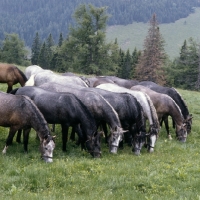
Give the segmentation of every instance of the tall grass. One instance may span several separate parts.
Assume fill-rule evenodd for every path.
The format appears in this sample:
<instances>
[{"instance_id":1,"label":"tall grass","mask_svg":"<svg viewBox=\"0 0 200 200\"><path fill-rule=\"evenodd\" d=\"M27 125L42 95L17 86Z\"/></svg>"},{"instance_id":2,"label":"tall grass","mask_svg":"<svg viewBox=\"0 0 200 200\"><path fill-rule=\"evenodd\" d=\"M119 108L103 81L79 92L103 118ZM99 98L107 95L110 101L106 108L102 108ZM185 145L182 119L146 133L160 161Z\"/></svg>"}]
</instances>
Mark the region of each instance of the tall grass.
<instances>
[{"instance_id":1,"label":"tall grass","mask_svg":"<svg viewBox=\"0 0 200 200\"><path fill-rule=\"evenodd\" d=\"M39 149L39 142L35 137L35 131L32 130L29 141L28 154L24 154L23 149L23 145L16 143L14 138L13 145L8 148L6 155L0 155L0 199L15 200L15 199L44 200L48 199L55 200L63 199L78 200L91 200L95 199L99 200L134 199L149 199L167 200L171 199L182 200L189 199L196 200L200 199L200 164L199 166L200 153L199 149L200 143L200 128L199 124L200 116L200 93L183 90L178 90L182 95L186 102L193 117L192 131L188 138L186 143L181 143L175 139L175 134L173 128L170 128L174 140L168 140L166 132L164 127L161 128L160 136L156 144L155 152L151 154L147 153L146 149L142 149L141 156L135 156L132 152L130 147L125 145L124 149L120 149L116 155L109 154L107 145L104 142L104 138L102 138L102 157L99 159L94 159L86 152L79 149L73 141L68 141L67 152L62 152L61 143L61 130L59 125L56 126L56 130L54 134L57 136L56 141L56 147L54 153L54 162L49 164L43 162L40 158ZM8 128L0 127L0 147L3 149L8 132ZM0 83L0 89L6 92L6 85Z\"/></svg>"},{"instance_id":2,"label":"tall grass","mask_svg":"<svg viewBox=\"0 0 200 200\"><path fill-rule=\"evenodd\" d=\"M187 18L183 18L178 20L174 23L163 24L159 24L160 31L165 41L165 49L170 58L174 58L179 56L180 50L185 40L187 40L191 37L195 39L195 41L199 42L200 28L199 24L200 18L200 8L196 8L194 13L190 14ZM107 41L111 41L114 42L116 37L120 47L124 50L129 49L132 53L135 47L139 50L143 50L144 40L148 34L149 24L147 23L142 23L132 22L134 23L124 26L120 25L108 27L106 33ZM157 16L158 21L159 23L159 16Z\"/></svg>"}]
</instances>

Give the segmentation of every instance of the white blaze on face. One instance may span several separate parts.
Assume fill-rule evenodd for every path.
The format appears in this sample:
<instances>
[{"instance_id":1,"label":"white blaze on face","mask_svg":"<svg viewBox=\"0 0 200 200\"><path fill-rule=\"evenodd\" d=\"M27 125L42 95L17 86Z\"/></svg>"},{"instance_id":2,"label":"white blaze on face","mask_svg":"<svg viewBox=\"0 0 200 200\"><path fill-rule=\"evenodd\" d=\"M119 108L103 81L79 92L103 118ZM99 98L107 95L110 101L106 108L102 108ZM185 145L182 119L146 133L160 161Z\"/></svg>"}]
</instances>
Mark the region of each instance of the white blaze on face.
<instances>
[{"instance_id":1,"label":"white blaze on face","mask_svg":"<svg viewBox=\"0 0 200 200\"><path fill-rule=\"evenodd\" d=\"M52 160L53 156L53 151L55 147L55 144L53 140L52 140L45 146L43 146L44 150L44 152L43 157L46 162L53 162L53 158Z\"/></svg>"},{"instance_id":2,"label":"white blaze on face","mask_svg":"<svg viewBox=\"0 0 200 200\"><path fill-rule=\"evenodd\" d=\"M152 135L151 137L150 135L150 146L149 151L150 153L154 151L154 149L157 137L156 135Z\"/></svg>"},{"instance_id":3,"label":"white blaze on face","mask_svg":"<svg viewBox=\"0 0 200 200\"><path fill-rule=\"evenodd\" d=\"M120 134L116 135L116 133L112 138L110 150L111 153L117 153L117 148L118 150L119 143L122 139L122 135Z\"/></svg>"}]
</instances>

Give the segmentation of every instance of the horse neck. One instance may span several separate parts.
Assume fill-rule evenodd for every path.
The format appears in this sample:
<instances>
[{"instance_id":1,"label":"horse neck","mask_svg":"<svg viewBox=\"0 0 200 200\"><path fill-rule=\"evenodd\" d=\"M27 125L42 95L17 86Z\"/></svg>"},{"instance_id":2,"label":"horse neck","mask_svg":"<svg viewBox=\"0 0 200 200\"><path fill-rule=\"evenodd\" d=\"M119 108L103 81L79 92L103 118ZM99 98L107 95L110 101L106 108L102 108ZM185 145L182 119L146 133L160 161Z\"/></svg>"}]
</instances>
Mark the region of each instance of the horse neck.
<instances>
[{"instance_id":1,"label":"horse neck","mask_svg":"<svg viewBox=\"0 0 200 200\"><path fill-rule=\"evenodd\" d=\"M16 67L14 71L16 76L18 77L18 80L21 86L24 86L27 80L27 79L23 72Z\"/></svg>"},{"instance_id":2,"label":"horse neck","mask_svg":"<svg viewBox=\"0 0 200 200\"><path fill-rule=\"evenodd\" d=\"M176 94L173 95L173 98L181 110L182 113L184 118L186 119L189 114L189 111L187 106L185 102L182 98L179 92L174 88L171 89L174 90Z\"/></svg>"},{"instance_id":3,"label":"horse neck","mask_svg":"<svg viewBox=\"0 0 200 200\"><path fill-rule=\"evenodd\" d=\"M169 105L169 114L175 122L177 126L178 124L180 127L183 123L183 116L180 109L174 100L169 97L171 99L171 103Z\"/></svg>"},{"instance_id":4,"label":"horse neck","mask_svg":"<svg viewBox=\"0 0 200 200\"><path fill-rule=\"evenodd\" d=\"M135 112L135 114L137 114L136 120L136 124L137 130L141 131L145 131L144 117L143 110L140 104L137 100L135 100L137 109Z\"/></svg>"},{"instance_id":5,"label":"horse neck","mask_svg":"<svg viewBox=\"0 0 200 200\"><path fill-rule=\"evenodd\" d=\"M150 124L150 125L154 125L154 127L159 128L159 123L157 115L156 110L151 100L148 95L144 94L144 98L143 96L144 100L143 101L145 105L143 107L142 103L141 105L145 111Z\"/></svg>"},{"instance_id":6,"label":"horse neck","mask_svg":"<svg viewBox=\"0 0 200 200\"><path fill-rule=\"evenodd\" d=\"M76 109L78 109L77 118L78 116L78 119L82 126L81 126L83 130L87 135L92 136L93 136L94 132L96 132L97 128L97 124L94 118L94 117L88 109L82 102L82 101L77 98L76 100L74 98L74 102L75 101L77 101L77 105L80 104L80 106L77 106ZM81 108L79 109L77 108Z\"/></svg>"},{"instance_id":7,"label":"horse neck","mask_svg":"<svg viewBox=\"0 0 200 200\"><path fill-rule=\"evenodd\" d=\"M117 113L111 105L106 99L102 97L103 99L106 103L104 103L105 107L104 105L105 109L103 109L104 118L106 122L110 126L113 131L114 129L115 131L116 127L121 127L121 123L119 119L119 117Z\"/></svg>"},{"instance_id":8,"label":"horse neck","mask_svg":"<svg viewBox=\"0 0 200 200\"><path fill-rule=\"evenodd\" d=\"M46 135L50 134L50 131L46 121L43 116L41 112L39 110L31 101L31 100L24 96L24 97L29 104L29 108L32 110L31 114L29 121L30 119L31 126L37 133L41 141Z\"/></svg>"}]
</instances>

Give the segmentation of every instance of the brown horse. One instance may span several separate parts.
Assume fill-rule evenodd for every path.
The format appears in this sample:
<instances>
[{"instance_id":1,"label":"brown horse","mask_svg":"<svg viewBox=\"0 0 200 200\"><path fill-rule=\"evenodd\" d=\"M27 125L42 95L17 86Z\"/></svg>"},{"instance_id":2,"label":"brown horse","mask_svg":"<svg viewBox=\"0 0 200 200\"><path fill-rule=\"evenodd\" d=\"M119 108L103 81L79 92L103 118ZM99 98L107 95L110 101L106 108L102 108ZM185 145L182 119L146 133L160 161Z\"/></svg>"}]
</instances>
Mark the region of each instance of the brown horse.
<instances>
[{"instance_id":1,"label":"brown horse","mask_svg":"<svg viewBox=\"0 0 200 200\"><path fill-rule=\"evenodd\" d=\"M20 95L16 95L8 94L0 91L0 116L2 116L0 119L0 126L5 127L9 127L9 134L7 138L5 148L4 146L3 153L5 154L9 145L10 145L15 134L19 129L23 129L24 133L24 151L27 152L28 150L28 138L31 127L36 131L38 136L40 140L40 145L41 157L47 162L53 162L53 151L55 147L55 142L54 144L53 136L51 136L49 128L47 123L45 119L42 114L30 98Z\"/></svg>"},{"instance_id":2,"label":"brown horse","mask_svg":"<svg viewBox=\"0 0 200 200\"><path fill-rule=\"evenodd\" d=\"M12 90L13 85L17 84L19 82L22 87L24 86L27 79L24 73L18 68L15 65L3 63L0 63L0 83L7 83L8 86L7 90L7 94L8 93Z\"/></svg>"},{"instance_id":3,"label":"brown horse","mask_svg":"<svg viewBox=\"0 0 200 200\"><path fill-rule=\"evenodd\" d=\"M177 137L180 141L184 142L186 141L187 133L185 121L179 107L172 98L165 94L158 93L152 90L151 89L141 85L138 85L131 87L131 90L144 92L145 93L149 96L152 101L154 105L158 116L158 119L161 123L162 118L166 116L171 116L175 123L176 127L176 133ZM169 127L166 127L167 133L169 138L171 138L171 136L169 133Z\"/></svg>"}]
</instances>

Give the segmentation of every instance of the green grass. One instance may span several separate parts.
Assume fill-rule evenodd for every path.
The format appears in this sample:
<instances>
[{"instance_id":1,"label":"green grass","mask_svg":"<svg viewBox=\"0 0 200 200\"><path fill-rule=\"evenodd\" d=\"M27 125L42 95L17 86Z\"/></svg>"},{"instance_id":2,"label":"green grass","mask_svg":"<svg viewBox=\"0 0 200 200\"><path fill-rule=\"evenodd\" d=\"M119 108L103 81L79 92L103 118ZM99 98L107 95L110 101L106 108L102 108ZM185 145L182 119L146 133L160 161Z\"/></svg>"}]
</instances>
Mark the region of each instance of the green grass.
<instances>
[{"instance_id":1,"label":"green grass","mask_svg":"<svg viewBox=\"0 0 200 200\"><path fill-rule=\"evenodd\" d=\"M76 200L104 200L120 199L128 200L133 199L148 200L152 199L157 200L200 200L200 164L199 166L200 153L199 149L200 143L200 128L199 124L200 116L200 93L191 91L178 90L186 102L190 111L193 115L193 122L192 131L188 138L186 143L181 143L174 139L175 135L174 130L171 128L173 140L168 140L164 127L162 127L159 139L156 144L155 152L151 154L147 153L146 149L142 149L141 156L135 156L132 152L130 147L125 145L124 149L119 150L117 155L110 154L107 147L102 137L102 158L98 159L94 159L86 152L77 147L74 142L69 141L67 148L67 152L62 152L60 126L56 126L56 147L54 153L54 162L49 164L45 163L40 159L39 146L39 141L35 139L35 132L31 131L28 149L30 150L28 154L23 154L23 145L16 143L14 138L13 145L8 148L6 155L0 155L0 199L15 200L21 199L36 200L45 200L49 199L54 200L61 200L65 199ZM8 128L0 127L0 147L3 149L8 132ZM0 84L0 90L6 91L6 84Z\"/></svg>"},{"instance_id":2,"label":"green grass","mask_svg":"<svg viewBox=\"0 0 200 200\"><path fill-rule=\"evenodd\" d=\"M200 8L196 8L196 12L192 14L190 14L187 18L183 18L179 20L178 19L175 23L163 24L159 24L160 30L161 33L165 41L165 49L167 54L172 58L179 56L181 46L183 45L184 40L188 40L191 37L195 39L195 41L199 42L200 28L199 24L200 18ZM108 41L113 41L113 43L116 37L119 45L123 50L127 50L129 48L132 52L136 46L138 51L139 50L143 50L144 40L148 34L149 24L147 23L141 23L133 22L133 23L126 26L119 25L115 26L111 26L107 28L107 31L106 36ZM159 20L159 16L157 16L158 21Z\"/></svg>"}]
</instances>

